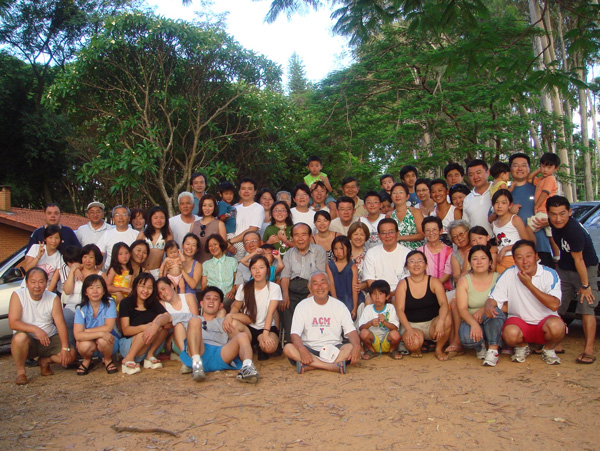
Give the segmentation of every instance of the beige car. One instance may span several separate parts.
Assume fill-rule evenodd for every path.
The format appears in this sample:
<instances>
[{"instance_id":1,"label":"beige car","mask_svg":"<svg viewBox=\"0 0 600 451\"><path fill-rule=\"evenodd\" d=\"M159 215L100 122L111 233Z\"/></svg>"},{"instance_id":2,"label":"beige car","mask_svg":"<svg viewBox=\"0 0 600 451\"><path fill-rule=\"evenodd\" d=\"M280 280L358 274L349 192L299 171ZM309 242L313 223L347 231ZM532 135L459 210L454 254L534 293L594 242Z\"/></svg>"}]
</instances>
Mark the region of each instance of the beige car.
<instances>
[{"instance_id":1,"label":"beige car","mask_svg":"<svg viewBox=\"0 0 600 451\"><path fill-rule=\"evenodd\" d=\"M21 268L25 257L25 246L0 264L0 345L10 344L12 337L12 331L8 324L8 313L10 298L13 292L20 287L24 274Z\"/></svg>"}]
</instances>

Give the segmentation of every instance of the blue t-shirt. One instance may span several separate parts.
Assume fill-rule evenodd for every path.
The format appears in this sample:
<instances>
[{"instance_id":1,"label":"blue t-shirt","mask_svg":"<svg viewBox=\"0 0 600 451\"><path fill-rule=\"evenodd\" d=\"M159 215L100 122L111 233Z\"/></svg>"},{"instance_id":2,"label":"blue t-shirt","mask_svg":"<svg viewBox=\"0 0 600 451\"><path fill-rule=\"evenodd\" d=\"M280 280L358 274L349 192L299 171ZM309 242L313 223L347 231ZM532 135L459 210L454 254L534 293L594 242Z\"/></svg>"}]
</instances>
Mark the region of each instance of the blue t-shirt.
<instances>
[{"instance_id":1,"label":"blue t-shirt","mask_svg":"<svg viewBox=\"0 0 600 451\"><path fill-rule=\"evenodd\" d=\"M225 214L229 214L235 211L235 207L222 200L218 202L218 217ZM231 233L235 233L236 229L236 219L234 215L223 221L225 224L227 234Z\"/></svg>"},{"instance_id":2,"label":"blue t-shirt","mask_svg":"<svg viewBox=\"0 0 600 451\"><path fill-rule=\"evenodd\" d=\"M105 319L117 318L117 314L116 305L114 301L110 299L108 307L103 303L101 303L96 317L94 317L92 307L89 303L82 307L77 305L75 312L74 323L83 325L85 329L90 329L106 325L105 324Z\"/></svg>"},{"instance_id":3,"label":"blue t-shirt","mask_svg":"<svg viewBox=\"0 0 600 451\"><path fill-rule=\"evenodd\" d=\"M518 215L523 221L527 225L527 218L535 215L534 210L535 202L534 200L536 187L532 183L527 183L524 185L514 187L512 193L513 199L513 203L521 205ZM536 252L546 252L550 253L552 252L549 240L545 233L544 229L541 230L535 233L536 243Z\"/></svg>"}]
</instances>

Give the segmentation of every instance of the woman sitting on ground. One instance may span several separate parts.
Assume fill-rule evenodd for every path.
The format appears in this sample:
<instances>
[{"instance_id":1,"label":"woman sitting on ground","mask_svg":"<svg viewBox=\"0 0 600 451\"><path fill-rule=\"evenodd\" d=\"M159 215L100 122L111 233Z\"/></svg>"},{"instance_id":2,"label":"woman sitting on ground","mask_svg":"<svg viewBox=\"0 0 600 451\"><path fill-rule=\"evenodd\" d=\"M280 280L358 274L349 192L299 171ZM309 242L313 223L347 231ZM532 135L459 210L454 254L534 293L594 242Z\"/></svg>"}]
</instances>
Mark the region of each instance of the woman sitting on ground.
<instances>
[{"instance_id":1,"label":"woman sitting on ground","mask_svg":"<svg viewBox=\"0 0 600 451\"><path fill-rule=\"evenodd\" d=\"M501 343L502 328L506 317L504 313L496 307L496 316L492 318L485 317L484 308L490 292L495 285L498 275L492 268L492 255L488 247L484 245L474 245L469 252L468 259L471 268L470 272L459 280L456 293L458 311L462 320L459 329L459 336L463 346L469 349L476 349L478 358L484 360L483 366L496 366L498 359L498 350Z\"/></svg>"},{"instance_id":2,"label":"woman sitting on ground","mask_svg":"<svg viewBox=\"0 0 600 451\"><path fill-rule=\"evenodd\" d=\"M144 368L157 369L163 366L156 357L168 334L168 330L161 328L151 343L146 343L144 339L144 332L156 317L162 313L166 312L165 308L159 303L154 277L149 273L142 273L134 279L131 294L120 303L119 314L120 325L123 336L119 341L119 349L123 359L122 373L127 374L133 374L141 372L139 362L144 362Z\"/></svg>"},{"instance_id":3,"label":"woman sitting on ground","mask_svg":"<svg viewBox=\"0 0 600 451\"><path fill-rule=\"evenodd\" d=\"M277 307L283 298L281 290L278 284L269 282L270 265L266 257L258 254L250 262L250 270L253 278L238 288L235 299L230 312L225 318L222 328L229 333L234 331L233 320L237 320L248 326L252 337L252 346L258 346L258 360L267 360L277 349L279 333L275 318Z\"/></svg>"},{"instance_id":4,"label":"woman sitting on ground","mask_svg":"<svg viewBox=\"0 0 600 451\"><path fill-rule=\"evenodd\" d=\"M93 274L86 277L82 284L81 293L81 302L76 308L73 329L77 349L83 360L77 369L77 376L86 376L91 368L92 357L95 355L103 357L105 370L109 374L115 374L118 370L112 359L112 355L118 351L118 338L114 330L117 314L115 301L109 295L106 283L101 275Z\"/></svg>"},{"instance_id":5,"label":"woman sitting on ground","mask_svg":"<svg viewBox=\"0 0 600 451\"><path fill-rule=\"evenodd\" d=\"M421 349L425 340L431 340L436 341L435 354L438 359L443 361L448 359L448 354L444 352L443 348L449 338L451 327L451 317L448 311L448 304L444 288L439 280L426 274L427 259L421 251L415 250L408 253L405 265L409 272L409 276L399 282L395 294L395 301L396 309L401 325L402 340L413 357L422 357Z\"/></svg>"},{"instance_id":6,"label":"woman sitting on ground","mask_svg":"<svg viewBox=\"0 0 600 451\"><path fill-rule=\"evenodd\" d=\"M166 242L173 239L173 236L169 226L167 211L163 207L155 206L150 209L148 216L148 223L144 231L139 234L137 240L142 239L146 241L150 248L150 252L145 264L145 268L157 279L159 275L159 269L165 253L164 249Z\"/></svg>"}]
</instances>

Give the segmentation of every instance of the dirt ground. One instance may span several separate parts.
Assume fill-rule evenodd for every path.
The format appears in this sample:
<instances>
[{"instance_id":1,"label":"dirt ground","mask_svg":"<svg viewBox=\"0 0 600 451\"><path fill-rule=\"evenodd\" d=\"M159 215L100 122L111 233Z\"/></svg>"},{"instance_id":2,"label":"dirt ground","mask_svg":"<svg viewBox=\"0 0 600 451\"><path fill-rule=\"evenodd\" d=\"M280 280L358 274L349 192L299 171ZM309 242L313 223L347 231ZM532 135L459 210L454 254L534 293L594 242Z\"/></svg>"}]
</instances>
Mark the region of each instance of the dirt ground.
<instances>
[{"instance_id":1,"label":"dirt ground","mask_svg":"<svg viewBox=\"0 0 600 451\"><path fill-rule=\"evenodd\" d=\"M509 356L502 356L496 368L483 367L472 353L439 363L431 352L418 359L406 357L398 362L384 356L350 368L346 375L313 371L299 376L285 358L279 357L257 363L261 378L257 386L236 382L234 371L209 374L206 382L194 383L189 376L178 375L179 361L166 361L163 370L144 370L136 376L107 375L100 366L85 377L78 377L75 372L54 366L55 376L41 378L38 368L28 368L29 385L20 387L14 384L15 370L10 354L0 355L0 381L3 400L0 409L0 449L26 449L121 450L154 449L177 450L195 447L205 450L228 449L376 449L600 449L600 361L592 365L578 365L573 361L582 348L582 328L571 328L561 366L548 366L536 355L531 355L525 364L511 363ZM142 428L161 428L177 433L177 437L163 433L116 432L112 425Z\"/></svg>"}]
</instances>

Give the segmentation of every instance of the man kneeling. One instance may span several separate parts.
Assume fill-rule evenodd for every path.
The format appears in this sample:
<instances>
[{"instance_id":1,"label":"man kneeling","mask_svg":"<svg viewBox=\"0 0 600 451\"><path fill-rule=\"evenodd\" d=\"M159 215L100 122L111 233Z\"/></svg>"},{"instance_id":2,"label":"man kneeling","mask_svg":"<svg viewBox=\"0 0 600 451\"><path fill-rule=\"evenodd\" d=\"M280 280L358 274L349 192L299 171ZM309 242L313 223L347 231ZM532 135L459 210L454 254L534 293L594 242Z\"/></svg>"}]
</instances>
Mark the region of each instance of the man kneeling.
<instances>
[{"instance_id":1,"label":"man kneeling","mask_svg":"<svg viewBox=\"0 0 600 451\"><path fill-rule=\"evenodd\" d=\"M557 312L561 302L561 283L555 271L537 263L538 256L535 250L535 243L527 240L519 240L513 245L512 252L516 265L508 269L499 277L486 303L485 315L489 318L496 316L495 306L508 313L508 318L504 324L502 337L507 345L514 347L513 362L523 363L529 353L528 343L543 344L542 359L549 365L560 364L560 360L555 351L555 347L563 340L565 333L565 325ZM507 310L502 308L507 303Z\"/></svg>"},{"instance_id":2,"label":"man kneeling","mask_svg":"<svg viewBox=\"0 0 600 451\"><path fill-rule=\"evenodd\" d=\"M309 290L312 296L300 302L296 308L293 316L291 330L291 343L284 347L284 354L295 364L299 375L311 369L324 369L345 374L347 359L352 365L360 360L360 341L348 309L341 301L329 296L329 283L326 273L320 272L312 275L309 282ZM342 332L350 340L349 344L342 344Z\"/></svg>"},{"instance_id":3,"label":"man kneeling","mask_svg":"<svg viewBox=\"0 0 600 451\"><path fill-rule=\"evenodd\" d=\"M181 323L186 329L185 350L180 353L180 358L186 367L190 367L194 380L201 381L205 379L205 372L212 372L226 370L238 370L237 379L241 382L254 383L258 382L259 375L252 361L253 352L250 342L250 333L240 322L229 335L223 328L224 317L216 317L221 308L224 296L222 291L216 287L208 286L197 295L203 310L203 316L195 316L190 313L164 313L156 318L151 329L159 329L170 323L176 328Z\"/></svg>"}]
</instances>

